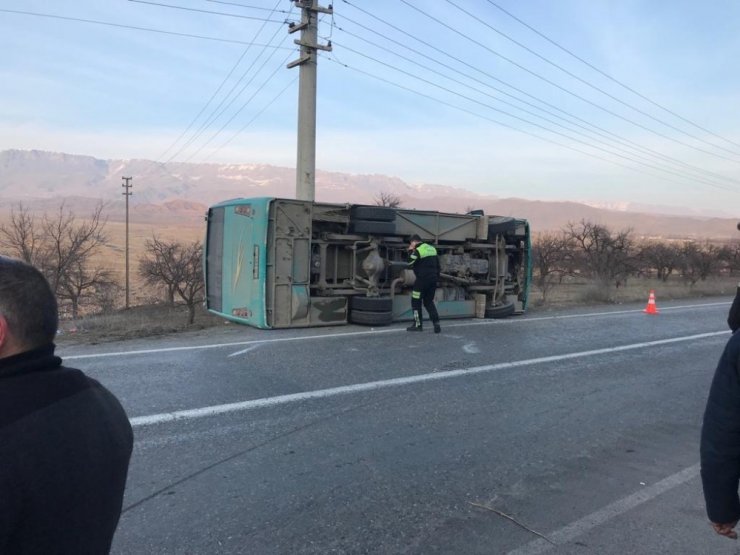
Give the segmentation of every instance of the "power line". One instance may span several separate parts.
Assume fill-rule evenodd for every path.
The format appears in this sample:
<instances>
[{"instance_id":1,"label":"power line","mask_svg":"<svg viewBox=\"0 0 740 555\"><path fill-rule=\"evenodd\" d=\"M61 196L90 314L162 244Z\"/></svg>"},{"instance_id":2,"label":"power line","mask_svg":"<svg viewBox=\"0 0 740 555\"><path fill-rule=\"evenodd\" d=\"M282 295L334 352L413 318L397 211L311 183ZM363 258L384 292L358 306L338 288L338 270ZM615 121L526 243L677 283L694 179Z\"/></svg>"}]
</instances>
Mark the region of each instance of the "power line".
<instances>
[{"instance_id":1,"label":"power line","mask_svg":"<svg viewBox=\"0 0 740 555\"><path fill-rule=\"evenodd\" d=\"M457 110L497 124L520 133L534 137L541 140L605 162L625 168L631 171L666 181L683 186L687 185L678 181L621 163L577 148L542 136L535 133L514 127L498 120L453 104L381 77L341 62L331 57L326 57L331 61L346 68L380 81ZM736 190L710 183L712 186L733 192L737 192Z\"/></svg>"},{"instance_id":2,"label":"power line","mask_svg":"<svg viewBox=\"0 0 740 555\"><path fill-rule=\"evenodd\" d=\"M50 14L45 13L5 9L0 8L0 12L54 19L100 25L118 28L149 32L168 35L227 43L246 45L253 44L256 46L266 46L261 44L256 44L245 41L200 35L188 33L177 32L145 27L121 24L103 21ZM284 49L293 48L280 46L274 46L271 48Z\"/></svg>"},{"instance_id":3,"label":"power line","mask_svg":"<svg viewBox=\"0 0 740 555\"><path fill-rule=\"evenodd\" d=\"M573 52L547 36L535 28L502 7L492 0L486 0L492 5L539 36L584 64L593 70L637 96L670 114L699 129L715 137L723 140L735 146L740 146L739 144L716 133L686 118L644 95L638 91L595 66Z\"/></svg>"},{"instance_id":4,"label":"power line","mask_svg":"<svg viewBox=\"0 0 740 555\"><path fill-rule=\"evenodd\" d=\"M557 111L600 131L589 131L606 138L610 136L616 138L616 142L642 151L646 151L659 158L673 162L691 170L696 171L730 182L738 182L733 179L687 163L644 146L618 135L558 107L546 101L508 83L454 56L430 43L412 35L400 28L375 16L369 12L365 12L370 16L431 49L479 73L516 91L525 96L552 108ZM541 107L526 101L499 88L495 87L440 61L436 57L431 57L378 31L350 18L343 14L344 19L403 48L434 62L448 69L484 85L517 101L542 111L578 127L586 128ZM363 38L353 34L338 26L339 30L385 50L384 48ZM401 56L395 52L394 55Z\"/></svg>"},{"instance_id":5,"label":"power line","mask_svg":"<svg viewBox=\"0 0 740 555\"><path fill-rule=\"evenodd\" d=\"M447 64L433 59L418 51L381 34L385 38L421 56L427 60L431 60L445 68L517 100L534 108L593 134L609 139L609 134L617 138L616 142L639 152L649 152L654 156L678 164L691 171L708 176L739 184L738 180L724 176L684 162L635 143L592 124L587 124L605 132L593 131L585 126L570 121L552 112L517 98L472 76L466 74ZM639 155L614 146L601 140L595 139L571 128L485 92L439 71L433 69L374 42L347 31L339 26L335 26L342 32L409 62L421 68L496 100L523 112L546 121L552 124L583 136L626 153L651 161L649 157ZM335 46L344 47L341 43L334 41Z\"/></svg>"},{"instance_id":6,"label":"power line","mask_svg":"<svg viewBox=\"0 0 740 555\"><path fill-rule=\"evenodd\" d=\"M579 95L523 66L483 44L435 17L430 15L410 4L405 0L399 0L403 3L448 29L517 67L530 74L574 97L579 99L603 111L656 135L676 143L709 155L720 158L740 164L740 160L727 157L684 142L657 131L628 118ZM346 0L342 0L346 3L362 11L362 9L351 4Z\"/></svg>"},{"instance_id":7,"label":"power line","mask_svg":"<svg viewBox=\"0 0 740 555\"><path fill-rule=\"evenodd\" d=\"M157 159L158 160L164 158L169 151L184 137L212 102L218 94L239 65L251 48L252 44L249 44L244 50L236 62L206 103L182 133L175 140ZM255 35L253 40L256 40L267 22L263 22L262 25ZM278 0L273 9L274 11L282 0Z\"/></svg>"},{"instance_id":8,"label":"power line","mask_svg":"<svg viewBox=\"0 0 740 555\"><path fill-rule=\"evenodd\" d=\"M515 86L473 66L461 59L451 55L426 41L413 35L397 26L353 4L347 0L341 0L346 4L387 26L420 43L472 69L526 96L590 125L589 122L570 113ZM554 84L565 92L617 117L657 135L687 147L727 160L738 163L737 160L703 150L653 130L598 105L556 84ZM372 32L378 32L344 16L344 18ZM450 27L456 33L466 38L464 34ZM489 50L484 44L473 42ZM500 55L492 50L493 54ZM440 24L447 25L441 21Z\"/></svg>"},{"instance_id":9,"label":"power line","mask_svg":"<svg viewBox=\"0 0 740 555\"><path fill-rule=\"evenodd\" d=\"M272 13L289 13L292 11L292 7L290 11L286 10L277 10L274 8L268 8L250 5L243 4L235 2L230 2L222 0L206 0L209 2L225 5L231 5L251 9L265 11L269 11Z\"/></svg>"},{"instance_id":10,"label":"power line","mask_svg":"<svg viewBox=\"0 0 740 555\"><path fill-rule=\"evenodd\" d=\"M291 52L275 69L259 87L255 91L250 98L246 100L238 110L223 124L221 128L217 131L199 148L184 161L188 162L198 154L220 134L241 112L257 95L278 72L283 68L285 64L293 55ZM262 65L264 66L269 59Z\"/></svg>"},{"instance_id":11,"label":"power line","mask_svg":"<svg viewBox=\"0 0 740 555\"><path fill-rule=\"evenodd\" d=\"M229 98L237 87L245 78L267 49L263 48L225 96L221 100L219 104L214 108L206 119L201 124L186 143L182 145L176 153L169 157L166 163L168 163L178 156L203 134L207 128L213 124L235 101L256 77L259 72L274 54L275 51L268 57L260 68L236 95L235 94L224 108L224 104ZM279 27L269 40L271 44L281 30ZM262 31L262 27L257 33ZM292 55L292 51L288 56Z\"/></svg>"},{"instance_id":12,"label":"power line","mask_svg":"<svg viewBox=\"0 0 740 555\"><path fill-rule=\"evenodd\" d=\"M274 20L252 16L243 15L224 12L219 12L181 6L160 3L147 0L127 0L131 2L150 5L193 12L232 17L251 20L264 21L274 23L286 23L286 20Z\"/></svg>"},{"instance_id":13,"label":"power line","mask_svg":"<svg viewBox=\"0 0 740 555\"><path fill-rule=\"evenodd\" d=\"M296 83L298 79L297 75L275 96L260 110L241 128L230 137L230 138L215 149L203 160L204 162L208 160L232 141L248 127L273 104L279 99L290 86Z\"/></svg>"},{"instance_id":14,"label":"power line","mask_svg":"<svg viewBox=\"0 0 740 555\"><path fill-rule=\"evenodd\" d=\"M75 21L80 22L96 24L105 25L113 27L125 28L144 31L153 32L172 35L196 38L208 40L216 40L222 42L227 42L239 44L244 44L250 46L255 45L260 46L255 43L251 42L251 43L243 41L238 41L225 39L221 39L214 37L208 37L204 36L173 32L166 31L154 29L139 27L125 25L106 22L76 18L62 16L58 16L51 14L44 14L40 13L28 12L14 10L0 9L1 12L14 13L41 17L45 17L63 20ZM229 123L233 120L249 101L247 101L243 107L228 121L213 137L194 154L188 159L188 160L194 156L199 152L219 134L225 127ZM167 7L186 9L187 8L183 8L176 6L168 6L163 4L159 4L152 2L146 2L139 0L130 0L133 1L138 1L139 3L143 3L157 5L161 5ZM548 141L570 149L579 152L592 156L592 155L584 152L580 150L569 147L553 141ZM286 47L274 46L269 44L265 45L260 45L266 48L284 49ZM256 19L266 22L264 23L273 22L278 22L283 23L283 22L267 19L253 18L249 19ZM263 86L274 76L276 72L273 73L263 85ZM219 118L223 114L225 110L221 111L215 119ZM517 129L511 126L506 126L521 132L526 133L526 132ZM232 140L236 135L235 135L221 146L223 146ZM529 133L531 135L544 140L548 140L533 134ZM281 92L278 96L280 96L287 88L286 86ZM273 99L268 105L268 106L272 104L277 98ZM218 14L221 15L231 15L236 16L236 14ZM249 125L255 119L253 118L245 127ZM261 112L256 115L260 115L267 107L267 105ZM203 113L203 109L200 113L196 118L196 119ZM433 98L429 97L438 102L443 102ZM725 179L730 179L722 176L718 177ZM449 105L457 109L461 109L461 108ZM192 11L205 11L203 10L189 10ZM496 121L489 118L485 118L491 121ZM503 125L507 125L500 122L495 122ZM542 128L547 131L552 132L546 128ZM596 157L602 160L606 160L604 158ZM467 112L472 114L477 115L470 111ZM243 87L239 94L245 89ZM517 99L519 102L525 102L521 100ZM537 109L542 110L542 108L536 107ZM544 103L544 101L537 99L539 101ZM520 110L522 109L518 107L514 107ZM424 67L419 64L417 63L420 67ZM229 76L233 73L233 68L232 71ZM250 99L254 98L254 94ZM231 100L233 104L233 101L237 98ZM558 108L555 108L561 111L563 111ZM634 168L629 168L635 171ZM476 69L477 72L481 70ZM261 87L257 92L263 88ZM585 145L590 147L592 145ZM615 153L608 153L613 155ZM354 71L360 71L359 69ZM507 86L511 86L508 83ZM457 94L454 91L453 94ZM577 117L576 115L571 117ZM573 137L567 137L571 139ZM622 167L628 167L627 165ZM211 1L216 1L214 0L208 0ZM339 65L344 65L343 63ZM424 69L429 69L428 67ZM371 74L366 74L371 76ZM508 94L507 92L503 94ZM426 96L425 94L421 96ZM229 106L232 104L230 102ZM511 117L516 117L515 115ZM554 117L559 117L558 115ZM245 128L243 126L242 130ZM621 163L617 165L622 165ZM708 173L713 173L712 171ZM467 110L462 109L463 111ZM263 65L262 67L264 67L264 63ZM232 91L234 90L232 87ZM533 123L527 122L531 124ZM613 163L615 162L609 161ZM459 81L456 82L460 83ZM350 66L344 66L349 67ZM355 68L349 68L354 69ZM412 89L406 89L411 90ZM526 112L531 113L532 112ZM246 7L248 6L243 6ZM268 8L263 8L266 9ZM411 37L414 38L416 37ZM468 65L470 64L465 64ZM446 66L449 67L451 66ZM468 66L471 67L473 66ZM228 75L227 78L228 80ZM400 85L395 85L398 86ZM416 93L419 94L421 93ZM228 94L227 97L228 99ZM530 96L532 95L527 95ZM536 97L531 97L534 98ZM496 108L491 108L494 109ZM505 113L507 112L502 112ZM566 113L568 112L563 112ZM481 117L483 116L478 116ZM525 121L527 120L522 120ZM584 121L586 120L581 120ZM558 125L560 124L555 124ZM652 174L647 174L650 175ZM714 174L717 175L719 174Z\"/></svg>"},{"instance_id":15,"label":"power line","mask_svg":"<svg viewBox=\"0 0 740 555\"><path fill-rule=\"evenodd\" d=\"M453 94L469 101L505 115L541 129L579 143L583 145L629 161L685 178L683 174L631 158L585 142L581 140L557 131L555 131L537 123L515 115L508 112L484 103L463 94L442 86L436 83L413 74L371 57L367 55L345 46L346 49L357 54L389 68L421 81L426 84L440 89L445 92ZM699 178L699 181L709 185L728 190L733 190L728 188L704 179Z\"/></svg>"},{"instance_id":16,"label":"power line","mask_svg":"<svg viewBox=\"0 0 740 555\"><path fill-rule=\"evenodd\" d=\"M651 119L656 122L705 144L734 155L739 155L736 151L730 150L710 142L658 118L634 106L575 74L532 49L503 32L469 11L461 7L452 0L446 0L448 3L491 30L515 44L521 48L587 86L642 115Z\"/></svg>"},{"instance_id":17,"label":"power line","mask_svg":"<svg viewBox=\"0 0 740 555\"><path fill-rule=\"evenodd\" d=\"M670 170L634 159L585 142L581 140L557 131L548 128L539 124L494 107L462 94L442 86L434 82L415 75L352 49L345 47L346 49L375 62L423 82L427 84L451 94L455 95L468 101L482 106L541 129L548 132L582 144L590 148L654 169L686 179L684 174ZM702 178L694 178L701 182L717 188L735 192L740 192L736 190L707 180ZM507 127L529 134L531 133L506 124ZM542 138L540 135L533 134L535 137ZM497 123L502 123L496 120L491 120Z\"/></svg>"}]
</instances>

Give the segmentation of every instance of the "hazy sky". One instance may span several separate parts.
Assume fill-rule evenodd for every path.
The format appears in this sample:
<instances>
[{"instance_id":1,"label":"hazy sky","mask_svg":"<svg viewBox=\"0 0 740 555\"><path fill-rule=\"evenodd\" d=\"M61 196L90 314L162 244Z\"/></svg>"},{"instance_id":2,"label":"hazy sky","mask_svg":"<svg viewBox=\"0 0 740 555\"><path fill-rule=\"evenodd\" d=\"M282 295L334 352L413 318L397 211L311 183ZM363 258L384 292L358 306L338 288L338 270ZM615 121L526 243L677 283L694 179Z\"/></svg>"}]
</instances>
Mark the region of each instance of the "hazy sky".
<instances>
[{"instance_id":1,"label":"hazy sky","mask_svg":"<svg viewBox=\"0 0 740 555\"><path fill-rule=\"evenodd\" d=\"M334 16L323 16L319 32L323 42L331 38L334 50L319 57L317 169L392 175L411 183L438 183L501 196L678 205L740 215L740 82L737 64L740 54L740 3L735 0L426 0L335 0ZM42 149L111 158L296 165L297 70L284 67L299 55L283 21L299 19L298 11L289 0L154 0L189 10L126 0L0 0L0 148ZM12 10L135 27L151 31L16 13Z\"/></svg>"}]
</instances>

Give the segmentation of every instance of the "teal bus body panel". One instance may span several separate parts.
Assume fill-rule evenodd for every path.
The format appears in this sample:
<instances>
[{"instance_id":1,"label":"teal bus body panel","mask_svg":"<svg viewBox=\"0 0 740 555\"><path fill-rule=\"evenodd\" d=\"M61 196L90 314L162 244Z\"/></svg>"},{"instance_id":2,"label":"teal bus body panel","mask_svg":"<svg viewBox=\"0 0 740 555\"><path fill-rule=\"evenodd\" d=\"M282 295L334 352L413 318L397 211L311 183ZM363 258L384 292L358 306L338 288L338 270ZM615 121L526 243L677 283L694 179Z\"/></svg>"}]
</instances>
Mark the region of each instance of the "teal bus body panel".
<instances>
[{"instance_id":1,"label":"teal bus body panel","mask_svg":"<svg viewBox=\"0 0 740 555\"><path fill-rule=\"evenodd\" d=\"M274 198L262 198L236 199L218 204L214 208L225 207L224 222L222 290L222 311L208 310L232 321L263 329L268 329L266 310L265 288L267 271L267 240L270 205Z\"/></svg>"},{"instance_id":2,"label":"teal bus body panel","mask_svg":"<svg viewBox=\"0 0 740 555\"><path fill-rule=\"evenodd\" d=\"M475 316L475 303L471 300L435 300L435 304L439 315L441 319L467 318L471 318ZM396 295L393 299L393 321L397 322L414 320L413 313L411 309L411 295ZM426 308L422 308L423 318L428 321L429 317Z\"/></svg>"}]
</instances>

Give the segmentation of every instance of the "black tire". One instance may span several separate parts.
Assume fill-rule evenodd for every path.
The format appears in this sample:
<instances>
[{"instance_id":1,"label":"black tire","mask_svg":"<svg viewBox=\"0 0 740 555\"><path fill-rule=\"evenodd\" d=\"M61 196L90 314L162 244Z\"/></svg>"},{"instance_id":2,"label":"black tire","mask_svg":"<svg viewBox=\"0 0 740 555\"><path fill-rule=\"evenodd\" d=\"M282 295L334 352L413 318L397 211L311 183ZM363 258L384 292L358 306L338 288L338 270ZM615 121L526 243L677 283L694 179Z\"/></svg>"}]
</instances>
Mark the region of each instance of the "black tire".
<instances>
[{"instance_id":1,"label":"black tire","mask_svg":"<svg viewBox=\"0 0 740 555\"><path fill-rule=\"evenodd\" d=\"M396 217L396 212L394 209L386 207L368 206L354 206L351 210L351 220L365 220L389 222L395 221Z\"/></svg>"},{"instance_id":2,"label":"black tire","mask_svg":"<svg viewBox=\"0 0 740 555\"><path fill-rule=\"evenodd\" d=\"M500 305L494 306L490 306L486 307L484 317L490 319L505 318L514 314L515 310L515 303L511 301Z\"/></svg>"},{"instance_id":3,"label":"black tire","mask_svg":"<svg viewBox=\"0 0 740 555\"><path fill-rule=\"evenodd\" d=\"M385 312L371 312L352 310L350 313L349 318L350 322L356 324L378 326L383 326L391 324L393 319L393 315L391 311Z\"/></svg>"},{"instance_id":4,"label":"black tire","mask_svg":"<svg viewBox=\"0 0 740 555\"><path fill-rule=\"evenodd\" d=\"M390 297L376 297L354 296L350 298L350 306L352 311L356 310L366 312L375 312L379 313L392 311L393 302Z\"/></svg>"},{"instance_id":5,"label":"black tire","mask_svg":"<svg viewBox=\"0 0 740 555\"><path fill-rule=\"evenodd\" d=\"M355 233L362 233L378 235L394 235L396 230L395 222L374 221L364 220L356 220L351 223L351 231Z\"/></svg>"}]
</instances>

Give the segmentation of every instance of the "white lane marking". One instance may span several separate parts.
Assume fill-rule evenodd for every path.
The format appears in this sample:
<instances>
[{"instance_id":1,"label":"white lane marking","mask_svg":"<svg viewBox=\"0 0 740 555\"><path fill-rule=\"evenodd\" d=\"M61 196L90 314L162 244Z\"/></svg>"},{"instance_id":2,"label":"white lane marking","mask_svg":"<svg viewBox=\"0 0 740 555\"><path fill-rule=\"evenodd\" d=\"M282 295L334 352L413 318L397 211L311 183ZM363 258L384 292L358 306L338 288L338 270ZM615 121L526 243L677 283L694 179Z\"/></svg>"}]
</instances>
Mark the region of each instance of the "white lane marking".
<instances>
[{"instance_id":1,"label":"white lane marking","mask_svg":"<svg viewBox=\"0 0 740 555\"><path fill-rule=\"evenodd\" d=\"M471 342L463 346L464 353L465 352L469 354L473 354L480 353L480 349L477 347L475 342Z\"/></svg>"},{"instance_id":2,"label":"white lane marking","mask_svg":"<svg viewBox=\"0 0 740 555\"><path fill-rule=\"evenodd\" d=\"M253 345L247 348L228 355L228 359L229 358L244 354L253 350L259 347L259 345Z\"/></svg>"},{"instance_id":3,"label":"white lane marking","mask_svg":"<svg viewBox=\"0 0 740 555\"><path fill-rule=\"evenodd\" d=\"M355 332L348 332L333 334L300 336L286 337L245 341L225 343L187 346L114 352L89 354L85 355L60 355L64 360L127 356L134 355L186 351L213 349L229 347L238 347L247 345L277 343L295 341L330 338L388 333L401 331L406 328L390 328L382 330L365 331Z\"/></svg>"},{"instance_id":4,"label":"white lane marking","mask_svg":"<svg viewBox=\"0 0 740 555\"><path fill-rule=\"evenodd\" d=\"M540 538L509 552L508 555L535 555L540 554L567 543L612 519L631 510L644 503L698 476L700 468L698 463L651 485L598 510L553 532L544 535L557 545L553 545Z\"/></svg>"},{"instance_id":5,"label":"white lane marking","mask_svg":"<svg viewBox=\"0 0 740 555\"><path fill-rule=\"evenodd\" d=\"M645 309L628 309L630 310L609 311L589 313L549 316L550 317L537 317L518 320L514 317L510 319L502 320L484 320L485 323L496 322L536 321L549 320L569 319L596 316L602 316L618 314L643 313ZM659 307L660 311L680 310L720 306L727 306L732 303L727 302L718 302L714 303L706 303L690 305L683 305L667 307Z\"/></svg>"},{"instance_id":6,"label":"white lane marking","mask_svg":"<svg viewBox=\"0 0 740 555\"><path fill-rule=\"evenodd\" d=\"M150 349L77 355L59 355L65 360L75 360L96 358L129 356L147 354L236 347L259 344L279 343L283 342L338 338L404 332L406 327L398 327L379 330L350 332L342 332L338 333L274 338L225 343ZM515 317L510 319L476 320L452 324L445 324L445 329L460 327L487 325L506 325L553 320L594 317L635 313L642 313L643 309L631 309L633 310L613 311L537 317L520 319ZM667 307L660 307L661 311L699 308L729 305L729 301L719 303L712 303Z\"/></svg>"},{"instance_id":7,"label":"white lane marking","mask_svg":"<svg viewBox=\"0 0 740 555\"><path fill-rule=\"evenodd\" d=\"M182 420L186 420L265 407L269 407L313 399L325 398L386 388L451 378L525 366L632 350L708 338L723 335L728 335L730 331L721 331L625 345L544 357L425 374L349 385L331 388L212 406L137 417L130 419L132 426L136 427Z\"/></svg>"}]
</instances>

